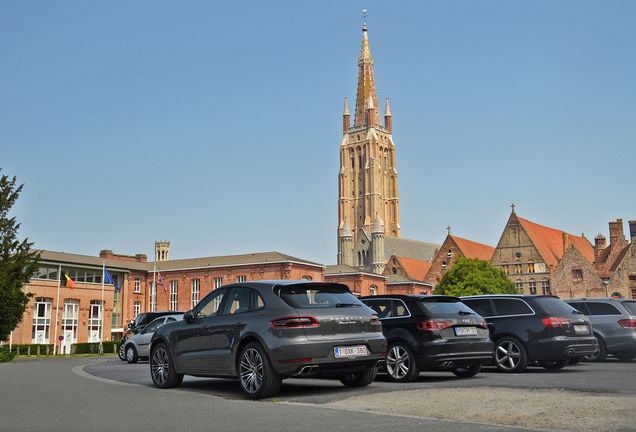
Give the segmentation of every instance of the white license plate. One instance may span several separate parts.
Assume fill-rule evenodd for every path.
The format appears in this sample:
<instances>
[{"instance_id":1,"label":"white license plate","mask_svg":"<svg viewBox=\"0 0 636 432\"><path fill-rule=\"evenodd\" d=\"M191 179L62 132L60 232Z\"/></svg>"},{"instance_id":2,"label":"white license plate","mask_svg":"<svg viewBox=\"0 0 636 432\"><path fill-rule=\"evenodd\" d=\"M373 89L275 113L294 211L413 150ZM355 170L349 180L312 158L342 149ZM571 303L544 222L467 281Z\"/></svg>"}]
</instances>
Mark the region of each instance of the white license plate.
<instances>
[{"instance_id":1,"label":"white license plate","mask_svg":"<svg viewBox=\"0 0 636 432\"><path fill-rule=\"evenodd\" d=\"M457 336L466 336L477 335L477 328L473 327L455 327L455 332Z\"/></svg>"},{"instance_id":2,"label":"white license plate","mask_svg":"<svg viewBox=\"0 0 636 432\"><path fill-rule=\"evenodd\" d=\"M367 347L363 345L362 346L340 347L334 347L334 354L335 358L346 358L362 356L367 356L368 354Z\"/></svg>"},{"instance_id":3,"label":"white license plate","mask_svg":"<svg viewBox=\"0 0 636 432\"><path fill-rule=\"evenodd\" d=\"M574 329L576 333L587 333L588 331L588 329L586 325L574 325Z\"/></svg>"}]
</instances>

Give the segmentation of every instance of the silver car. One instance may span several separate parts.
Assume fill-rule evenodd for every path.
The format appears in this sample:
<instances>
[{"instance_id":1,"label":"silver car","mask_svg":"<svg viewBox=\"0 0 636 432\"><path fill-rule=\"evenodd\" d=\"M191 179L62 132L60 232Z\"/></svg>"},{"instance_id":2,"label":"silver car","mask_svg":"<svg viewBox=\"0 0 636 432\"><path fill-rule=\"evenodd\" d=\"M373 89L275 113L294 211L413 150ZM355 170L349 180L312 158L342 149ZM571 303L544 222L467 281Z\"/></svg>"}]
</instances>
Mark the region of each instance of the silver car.
<instances>
[{"instance_id":1,"label":"silver car","mask_svg":"<svg viewBox=\"0 0 636 432\"><path fill-rule=\"evenodd\" d=\"M351 387L366 386L375 380L378 368L384 361L387 346L377 314L354 296L346 285L333 283L281 280L236 283L217 288L202 299L195 308L185 313L183 320L161 326L152 336L150 352L150 370L153 383L160 388L170 388L180 384L184 375L230 378L237 378L244 393L254 399L269 397L277 393L283 379L293 377L335 376L345 385Z\"/></svg>"},{"instance_id":2,"label":"silver car","mask_svg":"<svg viewBox=\"0 0 636 432\"><path fill-rule=\"evenodd\" d=\"M124 347L125 358L128 363L137 363L138 360L143 359L147 359L149 356L149 346L150 340L154 332L161 326L167 323L178 321L183 319L183 313L179 314L162 316L151 322L139 331L138 333L126 340Z\"/></svg>"},{"instance_id":3,"label":"silver car","mask_svg":"<svg viewBox=\"0 0 636 432\"><path fill-rule=\"evenodd\" d=\"M636 358L636 300L630 299L600 298L580 298L563 300L587 316L592 324L594 335L598 341L598 350L593 354L586 356L584 360L599 362L604 360L609 353L623 361L628 361Z\"/></svg>"}]
</instances>

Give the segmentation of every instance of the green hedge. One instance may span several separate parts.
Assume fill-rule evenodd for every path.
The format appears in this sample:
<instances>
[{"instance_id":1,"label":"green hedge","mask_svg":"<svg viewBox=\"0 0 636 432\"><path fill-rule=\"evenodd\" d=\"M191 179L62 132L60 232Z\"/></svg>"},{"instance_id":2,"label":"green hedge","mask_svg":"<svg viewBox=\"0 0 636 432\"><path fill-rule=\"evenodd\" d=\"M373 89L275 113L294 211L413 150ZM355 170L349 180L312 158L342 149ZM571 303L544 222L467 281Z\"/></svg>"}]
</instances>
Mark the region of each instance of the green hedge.
<instances>
[{"instance_id":1,"label":"green hedge","mask_svg":"<svg viewBox=\"0 0 636 432\"><path fill-rule=\"evenodd\" d=\"M13 360L15 356L15 354L9 350L9 346L7 345L3 345L0 349L0 363L7 362L9 362Z\"/></svg>"},{"instance_id":2,"label":"green hedge","mask_svg":"<svg viewBox=\"0 0 636 432\"><path fill-rule=\"evenodd\" d=\"M8 344L4 344L0 353L0 362L3 362L3 353L6 348L7 356L11 354L12 358L4 361L11 361L18 353L18 347L20 356L27 356L29 347L31 348L30 355L33 356L37 356L37 350L40 346L40 356L46 356L47 354L46 348L49 347L49 355L54 355L54 344L12 344L10 352ZM74 354L99 354L99 342L93 343L80 343L72 344L74 350ZM119 345L119 341L107 341L102 343L103 347L103 353L108 354L116 353ZM65 354L71 354L69 351Z\"/></svg>"},{"instance_id":3,"label":"green hedge","mask_svg":"<svg viewBox=\"0 0 636 432\"><path fill-rule=\"evenodd\" d=\"M47 347L49 347L49 355L54 355L54 348L53 344L12 344L11 349L11 353L17 355L19 347L19 356L27 356L29 346L31 350L30 356L37 356L37 348L40 347L40 356L47 356ZM7 344L4 345L8 348Z\"/></svg>"},{"instance_id":4,"label":"green hedge","mask_svg":"<svg viewBox=\"0 0 636 432\"><path fill-rule=\"evenodd\" d=\"M99 342L94 342L92 343L77 343L72 345L75 347L75 354L99 354ZM117 352L119 341L107 341L102 343L103 349L103 353L109 354Z\"/></svg>"}]
</instances>

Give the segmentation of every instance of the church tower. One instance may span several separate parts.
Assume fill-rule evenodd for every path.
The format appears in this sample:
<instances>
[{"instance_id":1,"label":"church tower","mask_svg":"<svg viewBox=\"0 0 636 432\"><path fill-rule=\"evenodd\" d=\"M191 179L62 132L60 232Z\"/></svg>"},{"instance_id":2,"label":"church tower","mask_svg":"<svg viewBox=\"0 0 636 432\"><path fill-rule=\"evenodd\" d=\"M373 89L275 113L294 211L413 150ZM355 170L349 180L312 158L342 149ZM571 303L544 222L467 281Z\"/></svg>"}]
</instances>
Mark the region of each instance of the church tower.
<instances>
[{"instance_id":1,"label":"church tower","mask_svg":"<svg viewBox=\"0 0 636 432\"><path fill-rule=\"evenodd\" d=\"M344 246L356 245L359 240L363 243L365 238L370 238L371 233L378 238L380 228L386 236L401 237L399 218L398 177L395 162L395 147L392 137L392 119L387 96L385 108L384 127L382 124L373 70L373 58L370 53L366 22L363 26L362 51L358 61L359 73L354 122L351 127L348 99L345 97L343 120L343 137L340 150L339 193L338 211L339 215L338 236L338 264L357 266L373 264L378 267L384 264L384 256L371 256L354 263L355 257L347 250L343 250ZM368 251L373 255L385 253L374 247Z\"/></svg>"}]
</instances>

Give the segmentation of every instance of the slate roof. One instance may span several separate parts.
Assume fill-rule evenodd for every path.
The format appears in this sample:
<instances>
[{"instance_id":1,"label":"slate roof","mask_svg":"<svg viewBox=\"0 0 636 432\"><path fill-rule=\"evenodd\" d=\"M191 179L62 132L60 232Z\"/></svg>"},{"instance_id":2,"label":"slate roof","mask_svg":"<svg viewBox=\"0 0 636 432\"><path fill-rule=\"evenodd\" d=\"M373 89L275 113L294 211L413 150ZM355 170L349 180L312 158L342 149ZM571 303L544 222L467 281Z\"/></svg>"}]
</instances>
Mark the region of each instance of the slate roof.
<instances>
[{"instance_id":1,"label":"slate roof","mask_svg":"<svg viewBox=\"0 0 636 432\"><path fill-rule=\"evenodd\" d=\"M426 261L431 262L436 252L442 245L401 238L389 236L385 236L384 241L384 256L388 258L393 255L400 257L408 258L420 261Z\"/></svg>"}]
</instances>

